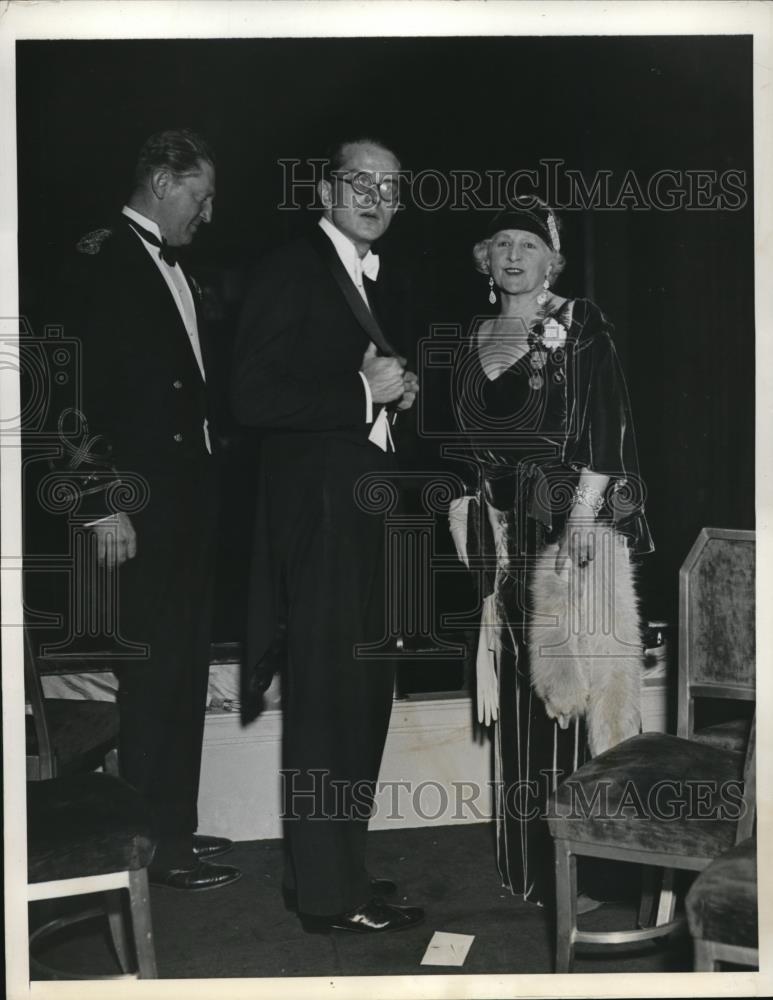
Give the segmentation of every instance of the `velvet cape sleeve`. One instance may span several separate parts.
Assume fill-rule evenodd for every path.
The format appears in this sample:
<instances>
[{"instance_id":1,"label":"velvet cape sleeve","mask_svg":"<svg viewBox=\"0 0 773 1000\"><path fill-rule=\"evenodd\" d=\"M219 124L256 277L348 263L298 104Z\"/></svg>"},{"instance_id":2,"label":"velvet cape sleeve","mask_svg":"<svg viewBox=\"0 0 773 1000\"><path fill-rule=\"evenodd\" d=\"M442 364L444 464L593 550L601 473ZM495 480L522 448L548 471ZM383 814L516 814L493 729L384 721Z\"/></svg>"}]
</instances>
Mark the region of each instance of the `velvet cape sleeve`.
<instances>
[{"instance_id":1,"label":"velvet cape sleeve","mask_svg":"<svg viewBox=\"0 0 773 1000\"><path fill-rule=\"evenodd\" d=\"M577 300L573 311L570 384L570 403L563 461L576 471L585 468L611 478L605 496L607 509L618 530L629 537L633 553L640 554L653 551L654 547L644 511L645 486L641 478L629 397L624 376L612 337L613 328L599 308L587 300Z\"/></svg>"}]
</instances>

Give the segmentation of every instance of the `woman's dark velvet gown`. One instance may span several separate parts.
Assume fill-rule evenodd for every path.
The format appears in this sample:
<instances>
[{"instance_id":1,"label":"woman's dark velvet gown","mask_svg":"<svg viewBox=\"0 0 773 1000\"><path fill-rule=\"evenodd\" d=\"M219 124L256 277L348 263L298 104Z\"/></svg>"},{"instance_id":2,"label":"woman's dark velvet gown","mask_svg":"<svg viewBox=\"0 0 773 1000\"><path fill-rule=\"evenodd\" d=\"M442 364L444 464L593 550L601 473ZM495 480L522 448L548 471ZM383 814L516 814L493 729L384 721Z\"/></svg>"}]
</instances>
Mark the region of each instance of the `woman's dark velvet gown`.
<instances>
[{"instance_id":1,"label":"woman's dark velvet gown","mask_svg":"<svg viewBox=\"0 0 773 1000\"><path fill-rule=\"evenodd\" d=\"M644 515L627 393L610 334L611 328L597 307L587 300L569 300L553 316L567 330L565 339L532 344L530 351L492 381L482 369L476 335L472 337L456 374L456 405L458 420L468 435L475 472L470 481L480 499L502 514L508 555L497 562L493 530L483 502L468 505L468 551L483 557L483 568L477 572L481 599L494 592L499 626L499 715L494 737L497 862L504 886L530 902L543 903L553 898L552 846L544 816L548 798L557 782L577 768L587 756L584 723L573 721L564 731L546 713L544 705L532 689L525 629L529 613L526 584L530 565L541 546L559 540L582 467L611 476L603 516L628 536L632 553L650 552L652 545Z\"/></svg>"}]
</instances>

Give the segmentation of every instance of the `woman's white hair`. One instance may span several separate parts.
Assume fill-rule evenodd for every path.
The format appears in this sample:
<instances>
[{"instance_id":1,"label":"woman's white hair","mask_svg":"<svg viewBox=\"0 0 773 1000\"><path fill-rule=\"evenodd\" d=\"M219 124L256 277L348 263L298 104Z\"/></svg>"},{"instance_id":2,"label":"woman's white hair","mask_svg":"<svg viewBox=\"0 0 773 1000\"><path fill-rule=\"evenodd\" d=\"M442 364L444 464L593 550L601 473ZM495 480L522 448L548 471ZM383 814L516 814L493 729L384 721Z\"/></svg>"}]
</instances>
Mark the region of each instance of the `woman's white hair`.
<instances>
[{"instance_id":1,"label":"woman's white hair","mask_svg":"<svg viewBox=\"0 0 773 1000\"><path fill-rule=\"evenodd\" d=\"M545 202L536 198L527 206L522 206L519 202L510 206L513 212L518 213L523 207L528 215L533 215L535 206L539 208L549 217L547 222L548 228L552 227L551 232L551 243L555 246L559 246L557 235L561 228L560 220ZM492 241L499 230L492 232L490 228L491 236L476 243L473 249L473 257L476 270L485 275L490 275L490 250ZM552 285L564 268L566 263L564 256L557 250L553 250L548 242L539 236L551 256L550 266L548 276L548 284ZM501 218L502 223L506 223L509 209L506 209L493 219L491 225L496 225Z\"/></svg>"},{"instance_id":2,"label":"woman's white hair","mask_svg":"<svg viewBox=\"0 0 773 1000\"><path fill-rule=\"evenodd\" d=\"M473 248L473 254L474 266L479 273L490 276L490 249L494 236L480 241ZM561 252L549 251L551 255L551 264L547 282L552 285L565 267L566 261Z\"/></svg>"}]
</instances>

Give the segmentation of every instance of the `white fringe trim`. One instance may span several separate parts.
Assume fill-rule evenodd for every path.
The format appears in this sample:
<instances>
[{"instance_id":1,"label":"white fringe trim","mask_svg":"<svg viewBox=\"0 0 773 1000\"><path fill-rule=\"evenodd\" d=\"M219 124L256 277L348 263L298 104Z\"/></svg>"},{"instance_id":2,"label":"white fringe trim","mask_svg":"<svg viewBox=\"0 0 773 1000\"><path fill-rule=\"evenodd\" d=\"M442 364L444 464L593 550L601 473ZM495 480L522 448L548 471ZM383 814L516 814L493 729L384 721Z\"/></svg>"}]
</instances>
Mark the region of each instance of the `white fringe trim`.
<instances>
[{"instance_id":1,"label":"white fringe trim","mask_svg":"<svg viewBox=\"0 0 773 1000\"><path fill-rule=\"evenodd\" d=\"M566 730L573 719L586 716L589 748L594 756L641 731L641 678L643 655L640 622L633 570L625 540L606 524L589 526L596 555L583 570L571 565L569 559L559 575L554 568L558 545L547 546L539 555L529 582L532 615L527 633L533 689L543 702L548 715Z\"/></svg>"}]
</instances>

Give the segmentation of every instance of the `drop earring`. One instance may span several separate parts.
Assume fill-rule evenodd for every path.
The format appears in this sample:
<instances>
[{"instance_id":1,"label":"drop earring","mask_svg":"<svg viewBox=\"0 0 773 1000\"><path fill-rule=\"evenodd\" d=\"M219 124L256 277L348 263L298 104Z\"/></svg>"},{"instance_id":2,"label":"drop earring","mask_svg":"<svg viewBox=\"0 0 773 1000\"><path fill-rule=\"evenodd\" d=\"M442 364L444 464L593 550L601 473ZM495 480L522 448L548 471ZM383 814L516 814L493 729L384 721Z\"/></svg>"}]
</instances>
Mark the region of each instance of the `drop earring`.
<instances>
[{"instance_id":1,"label":"drop earring","mask_svg":"<svg viewBox=\"0 0 773 1000\"><path fill-rule=\"evenodd\" d=\"M494 289L494 279L490 275L489 280L489 284L490 292L489 290L488 300L490 304L494 305L497 301L496 296Z\"/></svg>"},{"instance_id":2,"label":"drop earring","mask_svg":"<svg viewBox=\"0 0 773 1000\"><path fill-rule=\"evenodd\" d=\"M543 290L537 297L537 301L538 305L543 306L547 302L550 285L548 278L551 269L547 270L543 283Z\"/></svg>"}]
</instances>

